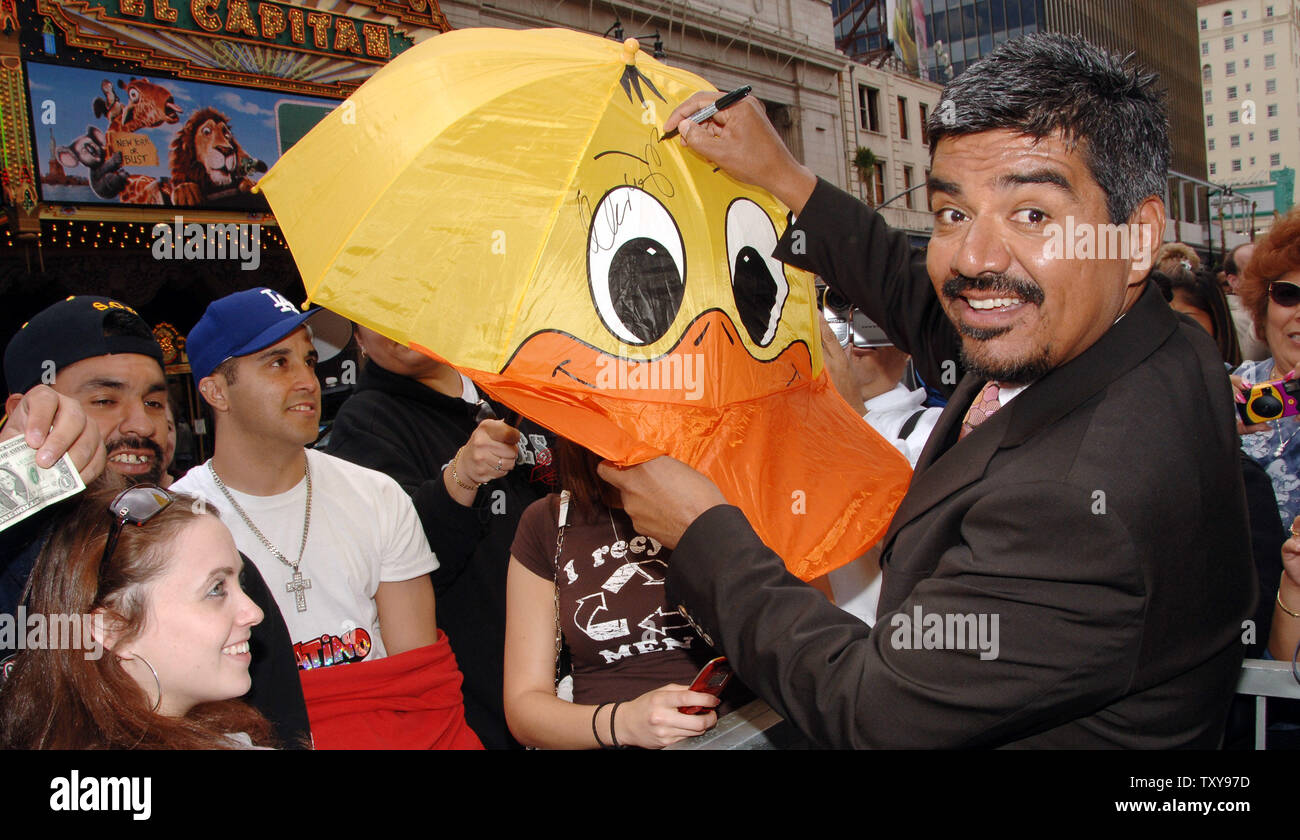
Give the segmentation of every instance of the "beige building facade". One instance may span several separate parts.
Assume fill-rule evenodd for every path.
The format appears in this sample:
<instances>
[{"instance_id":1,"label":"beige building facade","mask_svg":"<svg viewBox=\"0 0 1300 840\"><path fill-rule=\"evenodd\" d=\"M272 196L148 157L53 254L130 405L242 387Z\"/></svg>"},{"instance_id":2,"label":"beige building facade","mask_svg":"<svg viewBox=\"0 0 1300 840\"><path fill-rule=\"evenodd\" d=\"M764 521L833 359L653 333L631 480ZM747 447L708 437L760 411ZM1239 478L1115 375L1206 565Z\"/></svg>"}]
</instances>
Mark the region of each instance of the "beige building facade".
<instances>
[{"instance_id":1,"label":"beige building facade","mask_svg":"<svg viewBox=\"0 0 1300 840\"><path fill-rule=\"evenodd\" d=\"M1255 201L1255 230L1267 230L1273 211L1285 212L1289 190L1271 189L1279 180L1287 181L1300 166L1300 3L1295 0L1202 0L1198 6L1203 112L1208 181L1230 186Z\"/></svg>"},{"instance_id":2,"label":"beige building facade","mask_svg":"<svg viewBox=\"0 0 1300 840\"><path fill-rule=\"evenodd\" d=\"M752 84L754 95L763 101L774 124L796 156L819 175L838 186L845 187L843 132L840 123L840 71L848 62L834 47L830 0L727 0L723 2L684 2L676 0L648 3L574 2L570 0L498 0L492 3L443 0L439 6L453 28L496 27L513 29L557 26L603 35L620 25L624 37L638 37L648 53L661 43L664 62L695 72L722 91Z\"/></svg>"},{"instance_id":3,"label":"beige building facade","mask_svg":"<svg viewBox=\"0 0 1300 840\"><path fill-rule=\"evenodd\" d=\"M888 224L926 240L933 229L933 217L929 211L924 184L929 176L930 152L925 123L939 103L942 86L910 76L887 61L883 68L852 63L841 74L841 120L845 129L844 178L850 192L880 209ZM858 149L869 149L875 159L867 169L859 165L864 162Z\"/></svg>"},{"instance_id":4,"label":"beige building facade","mask_svg":"<svg viewBox=\"0 0 1300 840\"><path fill-rule=\"evenodd\" d=\"M1296 87L1300 69L1300 4L1287 0L1228 0L1199 5L1202 88L1204 105L1207 174L1213 181L1230 184L1266 181L1269 169L1300 166L1300 88Z\"/></svg>"}]
</instances>

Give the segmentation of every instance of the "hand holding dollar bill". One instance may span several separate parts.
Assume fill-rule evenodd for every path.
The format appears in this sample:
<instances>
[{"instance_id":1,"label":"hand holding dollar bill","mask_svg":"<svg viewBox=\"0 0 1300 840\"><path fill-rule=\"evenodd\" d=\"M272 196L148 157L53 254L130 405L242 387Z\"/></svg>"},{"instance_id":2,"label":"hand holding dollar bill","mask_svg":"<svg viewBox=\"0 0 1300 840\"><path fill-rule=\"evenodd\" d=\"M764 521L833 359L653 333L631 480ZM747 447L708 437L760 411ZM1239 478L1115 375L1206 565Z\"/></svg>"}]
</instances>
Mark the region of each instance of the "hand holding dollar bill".
<instances>
[{"instance_id":1,"label":"hand holding dollar bill","mask_svg":"<svg viewBox=\"0 0 1300 840\"><path fill-rule=\"evenodd\" d=\"M74 495L86 488L74 464L70 453L66 453L47 470L36 466L37 450L29 447L23 437L14 437L0 443L0 531L23 520L50 505Z\"/></svg>"}]
</instances>

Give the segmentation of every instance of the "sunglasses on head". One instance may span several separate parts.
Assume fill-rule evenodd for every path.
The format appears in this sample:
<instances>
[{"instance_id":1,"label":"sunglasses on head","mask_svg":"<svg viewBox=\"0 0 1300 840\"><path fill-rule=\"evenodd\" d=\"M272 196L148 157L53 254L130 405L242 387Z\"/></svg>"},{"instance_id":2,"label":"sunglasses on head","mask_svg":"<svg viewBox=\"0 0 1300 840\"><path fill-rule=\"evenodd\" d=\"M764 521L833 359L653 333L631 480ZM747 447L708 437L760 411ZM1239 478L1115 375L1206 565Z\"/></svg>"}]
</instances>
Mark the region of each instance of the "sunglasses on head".
<instances>
[{"instance_id":1,"label":"sunglasses on head","mask_svg":"<svg viewBox=\"0 0 1300 840\"><path fill-rule=\"evenodd\" d=\"M175 497L163 489L154 485L138 485L127 489L115 497L108 507L110 513L114 518L100 563L101 576L112 555L125 524L142 526L160 513L175 501Z\"/></svg>"},{"instance_id":2,"label":"sunglasses on head","mask_svg":"<svg viewBox=\"0 0 1300 840\"><path fill-rule=\"evenodd\" d=\"M1272 281L1269 286L1269 298L1278 305L1284 307L1292 307L1300 304L1300 285L1285 281Z\"/></svg>"}]
</instances>

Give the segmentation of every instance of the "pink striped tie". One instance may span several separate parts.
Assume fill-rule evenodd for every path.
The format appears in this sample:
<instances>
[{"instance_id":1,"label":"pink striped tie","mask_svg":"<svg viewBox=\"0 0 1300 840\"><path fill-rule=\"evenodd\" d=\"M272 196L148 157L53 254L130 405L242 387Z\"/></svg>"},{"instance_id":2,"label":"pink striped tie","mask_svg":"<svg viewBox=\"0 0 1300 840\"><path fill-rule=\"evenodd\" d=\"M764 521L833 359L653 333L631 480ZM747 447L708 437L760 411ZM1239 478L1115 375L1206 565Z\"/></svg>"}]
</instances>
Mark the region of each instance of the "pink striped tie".
<instances>
[{"instance_id":1,"label":"pink striped tie","mask_svg":"<svg viewBox=\"0 0 1300 840\"><path fill-rule=\"evenodd\" d=\"M963 419L959 440L963 438L990 417L1000 408L999 395L1000 390L996 382L990 381L984 387L977 396Z\"/></svg>"}]
</instances>

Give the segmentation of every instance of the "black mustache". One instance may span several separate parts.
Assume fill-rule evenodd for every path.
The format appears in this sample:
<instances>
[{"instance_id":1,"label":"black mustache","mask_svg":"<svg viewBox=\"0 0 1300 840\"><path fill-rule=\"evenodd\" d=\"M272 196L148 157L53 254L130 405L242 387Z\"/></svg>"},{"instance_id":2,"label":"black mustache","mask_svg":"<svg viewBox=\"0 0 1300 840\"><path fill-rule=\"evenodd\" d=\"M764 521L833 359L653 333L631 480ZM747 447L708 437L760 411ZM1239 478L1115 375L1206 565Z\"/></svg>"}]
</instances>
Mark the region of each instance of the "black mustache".
<instances>
[{"instance_id":1,"label":"black mustache","mask_svg":"<svg viewBox=\"0 0 1300 840\"><path fill-rule=\"evenodd\" d=\"M117 439L107 444L107 453L110 458L119 450L145 449L150 451L160 461L163 455L162 447L151 439L132 436Z\"/></svg>"},{"instance_id":2,"label":"black mustache","mask_svg":"<svg viewBox=\"0 0 1300 840\"><path fill-rule=\"evenodd\" d=\"M944 282L941 291L946 298L956 298L968 291L975 291L1001 293L1009 297L1016 297L1027 303L1041 305L1045 296L1041 288L1025 279L1004 274L982 274L976 277L958 275Z\"/></svg>"}]
</instances>

